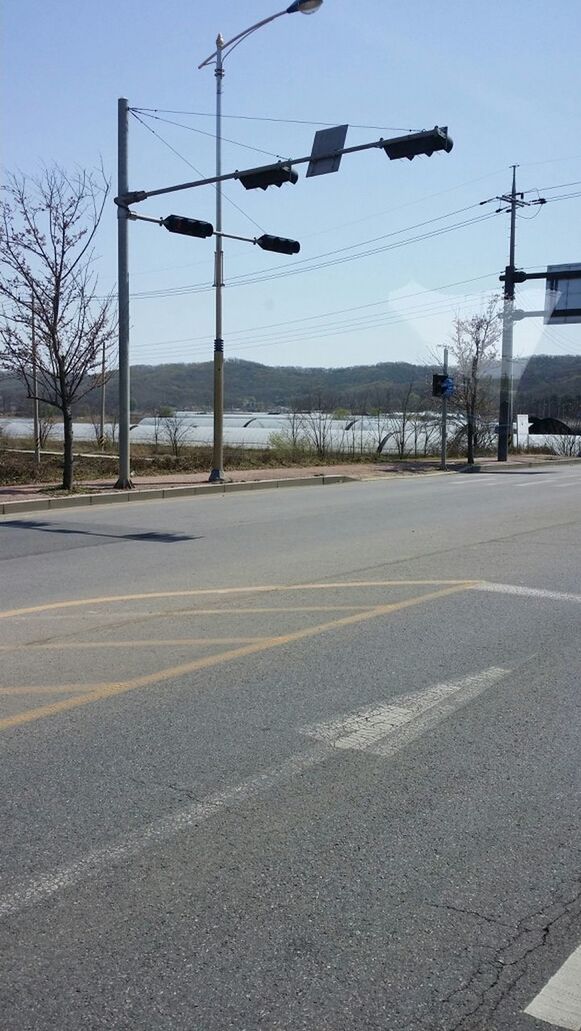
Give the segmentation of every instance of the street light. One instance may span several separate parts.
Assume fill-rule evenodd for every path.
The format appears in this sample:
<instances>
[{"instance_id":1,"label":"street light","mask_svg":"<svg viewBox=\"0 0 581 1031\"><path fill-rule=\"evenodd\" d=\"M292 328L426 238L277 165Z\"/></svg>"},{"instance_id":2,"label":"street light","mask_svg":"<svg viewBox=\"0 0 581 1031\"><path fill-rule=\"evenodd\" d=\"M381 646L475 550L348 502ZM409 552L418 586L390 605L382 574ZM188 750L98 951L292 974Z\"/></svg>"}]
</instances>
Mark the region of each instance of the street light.
<instances>
[{"instance_id":1,"label":"street light","mask_svg":"<svg viewBox=\"0 0 581 1031\"><path fill-rule=\"evenodd\" d=\"M221 181L216 182L216 213L215 222L216 244L214 261L215 315L213 407L213 465L209 478L209 482L220 482L224 479L223 464L224 371L224 348L222 320L223 255L222 236L222 192ZM313 14L322 6L323 0L295 0L290 6L258 22L226 41L220 33L216 40L216 50L199 65L199 69L215 63L216 93L216 179L221 176L221 112L223 68L224 59L238 44L259 29L282 16L296 13ZM264 188L271 185L281 186L283 182L296 183L296 173L284 166L273 166L273 177L270 182L264 180L250 184L244 183L246 188Z\"/></svg>"}]
</instances>

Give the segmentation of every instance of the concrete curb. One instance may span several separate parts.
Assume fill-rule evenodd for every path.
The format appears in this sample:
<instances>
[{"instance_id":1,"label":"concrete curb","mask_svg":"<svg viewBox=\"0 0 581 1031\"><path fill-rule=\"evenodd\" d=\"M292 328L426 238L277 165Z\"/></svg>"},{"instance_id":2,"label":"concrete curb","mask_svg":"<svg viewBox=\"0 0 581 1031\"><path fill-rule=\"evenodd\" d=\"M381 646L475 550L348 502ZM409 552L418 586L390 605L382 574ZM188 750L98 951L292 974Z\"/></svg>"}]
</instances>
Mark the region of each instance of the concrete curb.
<instances>
[{"instance_id":1,"label":"concrete curb","mask_svg":"<svg viewBox=\"0 0 581 1031\"><path fill-rule=\"evenodd\" d=\"M240 481L231 483L211 484L205 483L182 487L148 488L141 490L117 491L52 498L35 498L0 503L0 515L9 515L21 513L64 509L85 508L98 505L137 501L163 500L210 495L219 495L249 490L259 490L316 485L333 485L351 482L359 482L356 478L345 475L319 475L321 476L300 477L270 480Z\"/></svg>"},{"instance_id":2,"label":"concrete curb","mask_svg":"<svg viewBox=\"0 0 581 1031\"><path fill-rule=\"evenodd\" d=\"M472 466L465 465L449 471L465 474L482 473L496 473L500 474L517 471L526 468L549 468L559 465L567 465L580 464L578 458L565 458L555 458L548 461L525 461L501 463L476 463Z\"/></svg>"}]
</instances>

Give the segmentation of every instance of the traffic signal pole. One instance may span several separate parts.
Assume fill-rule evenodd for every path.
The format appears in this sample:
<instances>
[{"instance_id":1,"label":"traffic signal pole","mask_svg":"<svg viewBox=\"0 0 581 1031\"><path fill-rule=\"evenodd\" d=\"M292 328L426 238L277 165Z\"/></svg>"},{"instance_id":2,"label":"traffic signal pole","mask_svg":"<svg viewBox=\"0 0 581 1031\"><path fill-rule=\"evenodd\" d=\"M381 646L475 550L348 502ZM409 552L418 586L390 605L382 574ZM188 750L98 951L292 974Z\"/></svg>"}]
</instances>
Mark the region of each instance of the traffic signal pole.
<instances>
[{"instance_id":1,"label":"traffic signal pole","mask_svg":"<svg viewBox=\"0 0 581 1031\"><path fill-rule=\"evenodd\" d=\"M510 196L510 228L509 261L505 273L504 289L501 365L499 413L499 427L497 460L502 463L507 461L512 422L513 364L513 342L515 283L515 240L517 203L516 180L516 165L513 165L512 188Z\"/></svg>"},{"instance_id":2,"label":"traffic signal pole","mask_svg":"<svg viewBox=\"0 0 581 1031\"><path fill-rule=\"evenodd\" d=\"M128 223L130 216L126 206L118 205L117 211L118 231L118 331L119 353L118 357L119 369L119 458L118 477L115 489L128 489L133 487L130 475L130 394L129 337L130 302L129 297L128 246ZM128 101L121 97L118 101L118 188L120 196L128 192Z\"/></svg>"}]
</instances>

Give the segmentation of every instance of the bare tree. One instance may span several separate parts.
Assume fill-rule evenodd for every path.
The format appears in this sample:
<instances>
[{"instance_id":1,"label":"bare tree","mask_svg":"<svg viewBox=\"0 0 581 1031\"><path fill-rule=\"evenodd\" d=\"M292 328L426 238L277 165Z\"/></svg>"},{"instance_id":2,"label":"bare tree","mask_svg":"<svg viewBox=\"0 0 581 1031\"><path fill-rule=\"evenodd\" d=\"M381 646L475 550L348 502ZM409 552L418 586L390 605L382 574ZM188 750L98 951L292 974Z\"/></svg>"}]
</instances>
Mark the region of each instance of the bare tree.
<instances>
[{"instance_id":1,"label":"bare tree","mask_svg":"<svg viewBox=\"0 0 581 1031\"><path fill-rule=\"evenodd\" d=\"M408 437L410 429L410 424L414 383L413 378L409 384L405 387L401 398L400 411L391 415L389 422L390 434L394 441L397 454L400 459L405 458L408 448Z\"/></svg>"},{"instance_id":2,"label":"bare tree","mask_svg":"<svg viewBox=\"0 0 581 1031\"><path fill-rule=\"evenodd\" d=\"M45 448L49 438L53 431L56 420L54 412L50 406L42 405L39 408L38 430L39 446L41 449Z\"/></svg>"},{"instance_id":3,"label":"bare tree","mask_svg":"<svg viewBox=\"0 0 581 1031\"><path fill-rule=\"evenodd\" d=\"M493 416L493 396L488 374L497 356L497 344L502 333L498 318L498 299L492 298L482 312L464 319L457 317L454 321L450 349L455 370L454 376L455 384L453 404L464 413L467 456L467 464L473 464L476 450L484 435L490 432L489 424Z\"/></svg>"},{"instance_id":4,"label":"bare tree","mask_svg":"<svg viewBox=\"0 0 581 1031\"><path fill-rule=\"evenodd\" d=\"M333 427L334 421L332 409L323 399L322 395L319 391L314 399L314 403L304 415L304 433L306 439L319 458L325 458L333 445Z\"/></svg>"},{"instance_id":5,"label":"bare tree","mask_svg":"<svg viewBox=\"0 0 581 1031\"><path fill-rule=\"evenodd\" d=\"M63 488L71 489L73 482L73 405L94 388L95 374L99 372L103 349L109 345L114 332L110 298L101 299L96 296L97 281L93 245L103 212L109 188L104 176L77 170L71 177L58 167L47 168L37 179L21 175L9 175L0 208L0 365L14 372L26 385L29 397L34 397L33 369L36 365L36 395L39 400L60 410L63 419L64 447Z\"/></svg>"},{"instance_id":6,"label":"bare tree","mask_svg":"<svg viewBox=\"0 0 581 1031\"><path fill-rule=\"evenodd\" d=\"M178 458L190 434L191 426L190 420L175 413L174 414L161 417L165 437L169 445L174 456Z\"/></svg>"},{"instance_id":7,"label":"bare tree","mask_svg":"<svg viewBox=\"0 0 581 1031\"><path fill-rule=\"evenodd\" d=\"M552 454L557 456L566 457L581 457L581 436L573 434L553 434L546 437L546 444Z\"/></svg>"}]
</instances>

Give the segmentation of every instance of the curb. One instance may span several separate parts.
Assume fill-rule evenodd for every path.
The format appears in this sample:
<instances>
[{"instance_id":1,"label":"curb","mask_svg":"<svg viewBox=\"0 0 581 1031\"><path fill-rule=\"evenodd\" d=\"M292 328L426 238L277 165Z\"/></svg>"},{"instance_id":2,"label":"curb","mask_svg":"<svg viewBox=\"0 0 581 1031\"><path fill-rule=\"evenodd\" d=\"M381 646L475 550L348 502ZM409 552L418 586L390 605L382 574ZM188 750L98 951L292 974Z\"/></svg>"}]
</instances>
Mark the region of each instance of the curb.
<instances>
[{"instance_id":1,"label":"curb","mask_svg":"<svg viewBox=\"0 0 581 1031\"><path fill-rule=\"evenodd\" d=\"M568 465L579 464L579 458L555 458L547 462L531 461L497 463L477 463L472 466L466 465L449 471L465 474L487 473L504 474L502 473L517 471L523 468L533 468L537 469L546 468L551 468L557 465Z\"/></svg>"},{"instance_id":2,"label":"curb","mask_svg":"<svg viewBox=\"0 0 581 1031\"><path fill-rule=\"evenodd\" d=\"M246 481L213 484L205 483L182 487L149 488L80 495L58 498L39 498L17 501L0 502L0 515L8 515L20 513L64 509L84 508L101 505L135 501L164 500L173 500L180 498L210 495L219 495L250 490L259 490L316 485L327 486L359 481L355 478L344 475L322 475L318 476L287 478L283 479Z\"/></svg>"}]
</instances>

